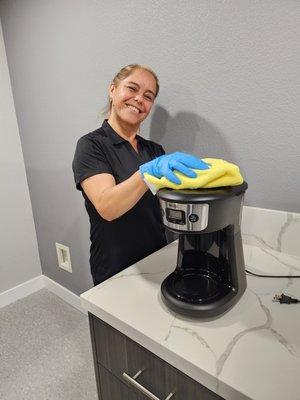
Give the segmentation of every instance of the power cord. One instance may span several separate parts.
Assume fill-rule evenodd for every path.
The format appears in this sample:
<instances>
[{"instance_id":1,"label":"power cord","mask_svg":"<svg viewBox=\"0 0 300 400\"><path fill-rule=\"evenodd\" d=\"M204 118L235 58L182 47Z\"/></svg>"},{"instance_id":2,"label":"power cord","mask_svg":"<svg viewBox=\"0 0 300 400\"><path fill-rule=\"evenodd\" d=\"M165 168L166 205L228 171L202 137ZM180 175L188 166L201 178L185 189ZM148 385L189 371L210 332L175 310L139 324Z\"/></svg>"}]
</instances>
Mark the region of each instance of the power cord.
<instances>
[{"instance_id":1,"label":"power cord","mask_svg":"<svg viewBox=\"0 0 300 400\"><path fill-rule=\"evenodd\" d=\"M296 298L293 298L282 293L283 294L276 294L273 299L274 302L279 302L281 304L291 304L300 303L300 300Z\"/></svg>"},{"instance_id":2,"label":"power cord","mask_svg":"<svg viewBox=\"0 0 300 400\"><path fill-rule=\"evenodd\" d=\"M245 271L249 274L255 276L259 277L276 278L300 278L300 275L269 275L257 274L246 269Z\"/></svg>"},{"instance_id":3,"label":"power cord","mask_svg":"<svg viewBox=\"0 0 300 400\"><path fill-rule=\"evenodd\" d=\"M296 298L293 298L282 293L280 294L275 294L274 298L273 296L273 300L274 302L278 302L281 304L291 304L300 303L300 300ZM298 275L292 275L294 276L288 275L269 275L257 274L246 269L245 271L249 274L255 276L259 277L276 278L300 278L300 276Z\"/></svg>"}]
</instances>

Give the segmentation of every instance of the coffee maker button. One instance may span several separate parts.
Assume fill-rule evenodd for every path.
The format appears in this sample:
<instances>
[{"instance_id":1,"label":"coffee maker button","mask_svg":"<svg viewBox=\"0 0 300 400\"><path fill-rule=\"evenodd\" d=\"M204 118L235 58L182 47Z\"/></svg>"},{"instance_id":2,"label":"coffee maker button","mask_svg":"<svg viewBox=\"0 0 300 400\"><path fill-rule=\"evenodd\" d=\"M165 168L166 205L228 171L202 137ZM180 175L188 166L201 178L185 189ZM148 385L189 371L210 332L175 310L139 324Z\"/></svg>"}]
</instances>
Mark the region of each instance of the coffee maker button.
<instances>
[{"instance_id":1,"label":"coffee maker button","mask_svg":"<svg viewBox=\"0 0 300 400\"><path fill-rule=\"evenodd\" d=\"M199 219L198 215L194 214L190 214L189 217L189 221L193 223L198 221Z\"/></svg>"}]
</instances>

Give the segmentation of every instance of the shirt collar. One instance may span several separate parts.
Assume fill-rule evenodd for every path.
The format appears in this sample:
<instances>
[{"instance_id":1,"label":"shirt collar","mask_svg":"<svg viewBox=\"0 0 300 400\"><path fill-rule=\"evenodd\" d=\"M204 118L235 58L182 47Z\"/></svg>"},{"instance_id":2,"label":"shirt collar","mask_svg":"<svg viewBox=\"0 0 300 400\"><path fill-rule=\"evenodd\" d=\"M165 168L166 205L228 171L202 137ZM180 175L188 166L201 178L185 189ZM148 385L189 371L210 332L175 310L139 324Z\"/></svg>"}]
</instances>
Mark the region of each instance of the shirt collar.
<instances>
[{"instance_id":1,"label":"shirt collar","mask_svg":"<svg viewBox=\"0 0 300 400\"><path fill-rule=\"evenodd\" d=\"M119 135L117 133L109 124L107 119L106 119L103 121L102 128L110 137L113 143L114 144L118 144L126 142L128 142L129 141L125 139ZM146 142L146 139L138 135L136 135L137 142L144 143Z\"/></svg>"}]
</instances>

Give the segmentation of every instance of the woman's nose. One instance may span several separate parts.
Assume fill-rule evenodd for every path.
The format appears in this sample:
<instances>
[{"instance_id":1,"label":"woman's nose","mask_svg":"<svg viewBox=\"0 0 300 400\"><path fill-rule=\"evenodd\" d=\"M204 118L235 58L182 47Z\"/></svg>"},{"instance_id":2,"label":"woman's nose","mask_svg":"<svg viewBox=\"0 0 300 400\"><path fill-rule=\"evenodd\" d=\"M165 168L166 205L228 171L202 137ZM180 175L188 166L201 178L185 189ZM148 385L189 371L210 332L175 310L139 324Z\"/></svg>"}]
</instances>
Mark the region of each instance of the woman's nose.
<instances>
[{"instance_id":1,"label":"woman's nose","mask_svg":"<svg viewBox=\"0 0 300 400\"><path fill-rule=\"evenodd\" d=\"M136 94L135 99L137 102L141 103L143 99L142 95L140 94Z\"/></svg>"}]
</instances>

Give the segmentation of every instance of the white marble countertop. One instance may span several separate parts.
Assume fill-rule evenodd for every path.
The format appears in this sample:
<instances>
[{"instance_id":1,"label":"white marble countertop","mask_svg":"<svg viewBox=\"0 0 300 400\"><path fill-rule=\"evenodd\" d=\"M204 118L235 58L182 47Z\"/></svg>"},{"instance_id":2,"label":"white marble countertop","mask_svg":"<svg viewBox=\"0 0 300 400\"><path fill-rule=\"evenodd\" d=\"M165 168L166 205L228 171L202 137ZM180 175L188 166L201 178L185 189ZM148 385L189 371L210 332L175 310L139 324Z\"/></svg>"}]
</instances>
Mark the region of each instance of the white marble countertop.
<instances>
[{"instance_id":1,"label":"white marble countertop","mask_svg":"<svg viewBox=\"0 0 300 400\"><path fill-rule=\"evenodd\" d=\"M162 303L160 291L161 282L175 268L178 242L174 242L110 279L82 294L81 299L83 307L169 363L211 390L228 400L243 400L247 399L262 400L300 400L300 322L300 304L282 305L272 301L274 294L282 292L300 298L300 279L276 279L247 276L248 286L244 295L232 309L221 317L211 320L185 318L171 311ZM269 248L244 244L245 264L254 271L272 274L300 274L300 258L294 255L288 255Z\"/></svg>"}]
</instances>

